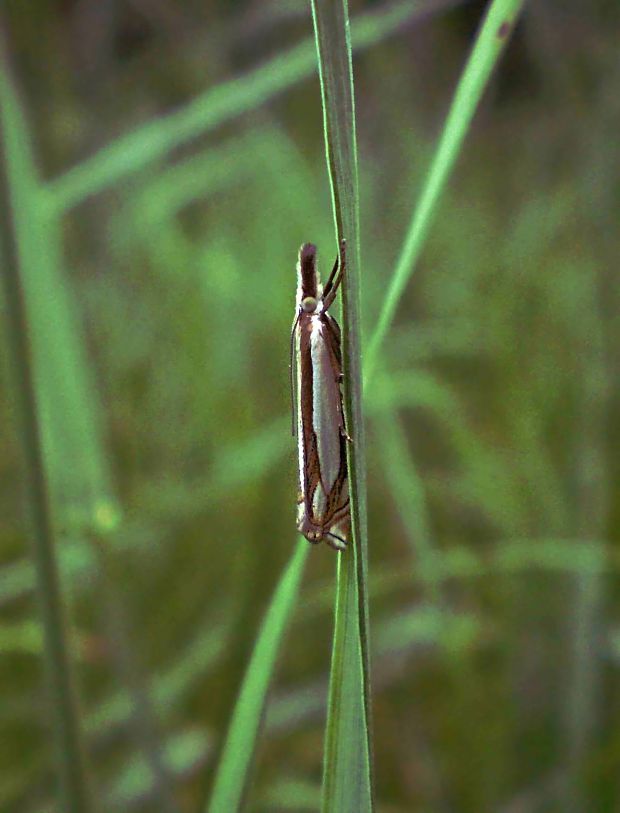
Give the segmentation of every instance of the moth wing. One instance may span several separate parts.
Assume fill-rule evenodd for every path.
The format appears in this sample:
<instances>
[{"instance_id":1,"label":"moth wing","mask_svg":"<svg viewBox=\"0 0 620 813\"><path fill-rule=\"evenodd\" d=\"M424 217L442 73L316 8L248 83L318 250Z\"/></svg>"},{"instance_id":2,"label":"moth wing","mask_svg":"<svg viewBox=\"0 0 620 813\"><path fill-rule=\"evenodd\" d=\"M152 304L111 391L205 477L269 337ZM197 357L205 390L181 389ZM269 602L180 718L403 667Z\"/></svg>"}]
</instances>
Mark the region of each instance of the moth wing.
<instances>
[{"instance_id":1,"label":"moth wing","mask_svg":"<svg viewBox=\"0 0 620 813\"><path fill-rule=\"evenodd\" d=\"M300 491L302 501L299 512L305 511L310 519L313 513L312 506L313 495L320 486L319 475L319 464L315 432L313 410L314 373L311 343L312 321L308 314L299 314L295 337L296 377L295 381L297 400L295 405L296 411L296 428L298 448Z\"/></svg>"},{"instance_id":2,"label":"moth wing","mask_svg":"<svg viewBox=\"0 0 620 813\"><path fill-rule=\"evenodd\" d=\"M325 501L339 478L341 466L341 412L340 371L331 348L333 337L329 335L332 328L327 320L317 320L311 333L311 352L313 375L313 413L314 433L316 438L321 484Z\"/></svg>"}]
</instances>

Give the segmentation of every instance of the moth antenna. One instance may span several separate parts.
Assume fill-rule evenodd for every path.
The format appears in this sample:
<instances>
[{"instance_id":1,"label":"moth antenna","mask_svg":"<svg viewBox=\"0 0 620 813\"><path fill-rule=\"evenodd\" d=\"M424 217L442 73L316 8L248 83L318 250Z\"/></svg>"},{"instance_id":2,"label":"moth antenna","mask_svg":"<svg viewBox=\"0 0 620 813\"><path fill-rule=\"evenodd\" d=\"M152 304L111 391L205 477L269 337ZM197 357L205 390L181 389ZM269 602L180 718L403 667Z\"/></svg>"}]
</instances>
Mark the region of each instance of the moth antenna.
<instances>
[{"instance_id":1,"label":"moth antenna","mask_svg":"<svg viewBox=\"0 0 620 813\"><path fill-rule=\"evenodd\" d=\"M328 295L333 285L333 282L339 267L340 261L340 254L338 253L335 260L333 267L323 289L323 296Z\"/></svg>"}]
</instances>

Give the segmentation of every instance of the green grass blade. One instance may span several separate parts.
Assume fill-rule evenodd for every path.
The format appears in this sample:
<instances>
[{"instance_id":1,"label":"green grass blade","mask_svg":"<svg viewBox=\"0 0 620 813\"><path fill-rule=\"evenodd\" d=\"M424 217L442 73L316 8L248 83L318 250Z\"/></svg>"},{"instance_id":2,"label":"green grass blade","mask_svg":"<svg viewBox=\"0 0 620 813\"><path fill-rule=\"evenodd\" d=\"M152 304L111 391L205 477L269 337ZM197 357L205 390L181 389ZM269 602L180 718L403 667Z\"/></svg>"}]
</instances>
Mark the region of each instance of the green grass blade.
<instances>
[{"instance_id":1,"label":"green grass blade","mask_svg":"<svg viewBox=\"0 0 620 813\"><path fill-rule=\"evenodd\" d=\"M40 422L38 413L34 364L29 338L31 327L28 320L24 278L31 269L26 265L31 258L23 244L28 241L28 222L35 216L35 177L25 158L26 133L22 129L16 97L10 84L4 43L0 40L0 191L2 206L1 247L2 276L6 301L7 330L15 380L15 411L21 435L26 482L32 525L32 550L37 572L38 594L44 630L46 662L54 719L62 801L61 807L69 813L88 813L93 807L88 785L78 706L68 648L66 626L57 565L49 489L46 473Z\"/></svg>"},{"instance_id":2,"label":"green grass blade","mask_svg":"<svg viewBox=\"0 0 620 813\"><path fill-rule=\"evenodd\" d=\"M322 798L322 812L335 813L339 811L366 813L373 810L370 733L368 723L364 672L358 609L360 603L355 570L351 564L353 556L338 558L337 595L331 669L329 687L327 728L325 734Z\"/></svg>"},{"instance_id":3,"label":"green grass blade","mask_svg":"<svg viewBox=\"0 0 620 813\"><path fill-rule=\"evenodd\" d=\"M150 122L120 138L91 157L63 174L49 185L49 191L55 207L60 211L67 209L113 185L121 179L141 169L178 147L250 109L254 109L312 74L315 66L314 42L309 38L250 73L213 87L177 112ZM369 47L397 30L404 22L453 3L413 3L408 0L359 16L351 28L355 49Z\"/></svg>"},{"instance_id":4,"label":"green grass blade","mask_svg":"<svg viewBox=\"0 0 620 813\"><path fill-rule=\"evenodd\" d=\"M365 370L366 381L372 376L379 351L394 317L399 302L421 252L441 194L457 158L479 102L516 21L525 0L493 0L478 35L469 59L460 79L438 146L411 221L375 328L366 351Z\"/></svg>"},{"instance_id":5,"label":"green grass blade","mask_svg":"<svg viewBox=\"0 0 620 813\"><path fill-rule=\"evenodd\" d=\"M278 584L263 623L239 694L215 777L211 797L206 809L210 813L233 813L241 808L253 761L260 727L263 719L266 700L281 643L296 601L309 549L308 543L304 540L299 542Z\"/></svg>"},{"instance_id":6,"label":"green grass blade","mask_svg":"<svg viewBox=\"0 0 620 813\"><path fill-rule=\"evenodd\" d=\"M112 477L108 459L102 441L102 417L97 390L85 352L74 299L63 273L60 242L62 225L43 203L38 193L32 203L36 209L27 227L31 242L24 250L31 257L30 271L25 278L27 302L32 329L36 379L41 416L46 465L48 469L56 520L64 531L92 530L103 533L115 527L119 518L119 509L113 494Z\"/></svg>"},{"instance_id":7,"label":"green grass blade","mask_svg":"<svg viewBox=\"0 0 620 813\"><path fill-rule=\"evenodd\" d=\"M365 466L365 447L362 406L359 201L352 65L347 3L340 0L313 0L312 6L321 84L327 159L338 239L347 239L347 270L343 284L343 347L344 403L348 430L354 441L348 445L349 478L353 537L350 547L338 557L337 595L325 747L322 810L363 813L373 808L371 767L370 686L368 643L366 479Z\"/></svg>"}]
</instances>

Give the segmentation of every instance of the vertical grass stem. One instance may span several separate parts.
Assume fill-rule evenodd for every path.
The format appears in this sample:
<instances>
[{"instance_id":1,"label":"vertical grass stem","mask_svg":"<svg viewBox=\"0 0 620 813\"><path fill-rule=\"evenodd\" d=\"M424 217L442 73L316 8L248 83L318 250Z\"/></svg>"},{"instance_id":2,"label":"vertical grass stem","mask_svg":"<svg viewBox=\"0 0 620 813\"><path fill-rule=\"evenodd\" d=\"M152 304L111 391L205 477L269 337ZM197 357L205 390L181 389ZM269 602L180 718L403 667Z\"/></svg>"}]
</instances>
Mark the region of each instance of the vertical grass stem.
<instances>
[{"instance_id":1,"label":"vertical grass stem","mask_svg":"<svg viewBox=\"0 0 620 813\"><path fill-rule=\"evenodd\" d=\"M347 239L347 273L344 278L342 303L344 404L348 430L354 440L348 447L348 458L353 538L351 548L339 555L334 635L325 744L322 810L327 811L353 811L364 813L373 809L369 647L368 634L366 483L365 462L365 442L362 407L359 199L352 61L347 0L311 0L323 106L326 152L337 237Z\"/></svg>"},{"instance_id":2,"label":"vertical grass stem","mask_svg":"<svg viewBox=\"0 0 620 813\"><path fill-rule=\"evenodd\" d=\"M48 487L46 479L34 379L33 360L29 340L29 330L24 292L21 276L19 239L26 235L17 229L15 190L17 184L27 185L32 179L19 176L11 162L12 141L16 134L11 118L16 108L14 93L10 83L2 22L0 18L0 209L0 261L2 265L2 282L6 305L6 330L15 383L15 410L23 452L25 479L31 518L32 550L36 568L39 601L44 630L45 652L51 704L54 710L54 727L60 767L61 810L71 813L89 813L94 809L88 786L76 695L67 642L66 625L54 545L54 536ZM26 206L35 200L35 194L23 194L18 205ZM29 214L22 210L22 222ZM34 193L34 184L26 191Z\"/></svg>"}]
</instances>

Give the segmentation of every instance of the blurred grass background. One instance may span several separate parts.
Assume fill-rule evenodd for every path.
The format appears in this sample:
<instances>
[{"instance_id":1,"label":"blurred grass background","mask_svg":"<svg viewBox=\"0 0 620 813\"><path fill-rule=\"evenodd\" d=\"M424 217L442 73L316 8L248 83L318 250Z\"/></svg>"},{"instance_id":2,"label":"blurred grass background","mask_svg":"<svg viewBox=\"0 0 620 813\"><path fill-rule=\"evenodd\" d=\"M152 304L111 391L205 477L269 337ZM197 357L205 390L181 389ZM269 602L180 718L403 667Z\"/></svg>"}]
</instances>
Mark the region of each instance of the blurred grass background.
<instances>
[{"instance_id":1,"label":"blurred grass background","mask_svg":"<svg viewBox=\"0 0 620 813\"><path fill-rule=\"evenodd\" d=\"M156 0L41 0L5 6L13 70L35 160L35 197L29 297L46 448L89 747L104 810L168 810L158 783L171 776L179 810L196 810L205 793L262 616L297 538L294 532L295 456L289 432L288 355L296 249L305 239L317 242L324 269L333 262L334 243L309 7L304 3L163 3ZM618 558L618 295L613 274L618 256L619 9L608 2L529 3L477 117L366 397L368 416L371 606L377 794L381 811L536 813L540 811L611 811L620 808ZM354 53L362 217L363 316L370 335L424 175L484 3L442 3L385 5L352 1L351 16L365 15L366 47ZM8 364L3 344L0 407L0 694L0 810L52 811L52 763L41 669L41 632L35 606ZM313 549L269 704L248 810L315 810L318 803L333 604L334 554Z\"/></svg>"}]
</instances>

